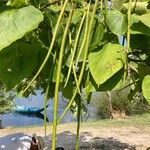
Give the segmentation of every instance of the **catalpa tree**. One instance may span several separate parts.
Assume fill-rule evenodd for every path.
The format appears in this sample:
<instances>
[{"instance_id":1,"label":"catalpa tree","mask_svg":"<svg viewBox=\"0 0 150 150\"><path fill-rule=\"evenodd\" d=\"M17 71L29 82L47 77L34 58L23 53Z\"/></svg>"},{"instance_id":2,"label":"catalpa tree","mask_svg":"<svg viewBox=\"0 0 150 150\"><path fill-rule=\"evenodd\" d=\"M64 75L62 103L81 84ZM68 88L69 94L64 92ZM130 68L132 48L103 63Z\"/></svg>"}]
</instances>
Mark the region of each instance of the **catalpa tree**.
<instances>
[{"instance_id":1,"label":"catalpa tree","mask_svg":"<svg viewBox=\"0 0 150 150\"><path fill-rule=\"evenodd\" d=\"M12 0L4 1L0 1L0 81L9 89L14 89L20 94L26 97L30 94L35 94L35 90L42 89L45 96L44 100L45 110L45 133L46 131L46 109L47 101L50 97L54 99L53 136L52 149L54 150L56 146L56 134L57 124L60 123L69 108L76 109L78 122L77 127L76 149L78 149L79 142L78 138L79 134L80 120L82 110L85 109L83 101L90 102L91 94L96 91L111 91L130 86L132 96L139 91L142 92L146 100L150 103L150 70L149 66L150 48L150 0L86 0L61 0L57 1L39 0ZM61 117L57 119L58 101L58 92L61 91L64 97L68 99L68 104Z\"/></svg>"}]
</instances>

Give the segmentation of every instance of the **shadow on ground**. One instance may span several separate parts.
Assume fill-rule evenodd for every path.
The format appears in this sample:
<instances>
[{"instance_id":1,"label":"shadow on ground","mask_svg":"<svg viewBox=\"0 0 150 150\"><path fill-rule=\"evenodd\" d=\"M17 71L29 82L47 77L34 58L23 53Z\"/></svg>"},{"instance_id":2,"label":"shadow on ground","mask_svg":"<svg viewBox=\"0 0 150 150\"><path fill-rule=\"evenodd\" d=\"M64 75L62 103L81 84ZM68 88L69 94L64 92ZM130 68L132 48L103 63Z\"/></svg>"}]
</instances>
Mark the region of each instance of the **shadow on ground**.
<instances>
[{"instance_id":1,"label":"shadow on ground","mask_svg":"<svg viewBox=\"0 0 150 150\"><path fill-rule=\"evenodd\" d=\"M111 138L107 138L93 137L91 133L87 132L84 132L80 134L80 150L136 150L136 147L131 145L126 144L128 143L123 143L112 137ZM66 150L75 150L75 143L76 135L68 131L66 131L57 135L57 145L58 147L62 147ZM51 145L51 141L48 140L52 137L50 135L46 137L45 138L45 150L48 150L49 145Z\"/></svg>"},{"instance_id":2,"label":"shadow on ground","mask_svg":"<svg viewBox=\"0 0 150 150\"><path fill-rule=\"evenodd\" d=\"M84 132L80 134L80 150L136 150L136 147L132 145L128 145L127 143L123 143L112 137L110 138L106 138L94 137L91 133L87 132ZM0 150L29 150L30 145L31 141L31 137L22 133L14 133L16 134L12 134L2 137L1 135L0 140ZM66 131L57 135L57 147L62 147L66 150L75 150L75 143L76 135L70 132L71 131ZM44 149L42 150L49 150L50 148L51 143L50 138L51 140L51 135L47 135L49 136L43 137L45 145ZM38 132L37 135L38 137Z\"/></svg>"}]
</instances>

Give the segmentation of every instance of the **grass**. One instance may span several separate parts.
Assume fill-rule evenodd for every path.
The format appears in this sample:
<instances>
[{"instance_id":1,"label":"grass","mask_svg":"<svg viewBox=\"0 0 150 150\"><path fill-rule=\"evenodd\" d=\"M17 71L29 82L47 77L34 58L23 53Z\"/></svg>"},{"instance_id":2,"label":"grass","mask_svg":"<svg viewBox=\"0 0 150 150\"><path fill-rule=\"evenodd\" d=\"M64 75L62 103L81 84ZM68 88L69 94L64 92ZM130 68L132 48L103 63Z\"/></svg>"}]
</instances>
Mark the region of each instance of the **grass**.
<instances>
[{"instance_id":1,"label":"grass","mask_svg":"<svg viewBox=\"0 0 150 150\"><path fill-rule=\"evenodd\" d=\"M109 119L93 120L89 120L85 122L82 122L81 128L82 127L98 127L96 128L105 127L113 127L130 126L150 126L150 113L143 113L145 114L131 116L131 117L116 119ZM24 128L22 129L34 128L41 127L42 129L43 125L30 125L32 126L27 126L11 127L12 128L16 129L20 129ZM62 125L62 127L67 126L68 128L68 129L76 126L76 122L70 122L72 123L61 124L59 125L60 129ZM49 123L48 125L51 129L52 124L53 123Z\"/></svg>"},{"instance_id":2,"label":"grass","mask_svg":"<svg viewBox=\"0 0 150 150\"><path fill-rule=\"evenodd\" d=\"M139 132L138 128L139 129L143 131L141 132L150 133L150 113L144 113L146 114L136 115L135 116L123 119L111 119L95 120L91 120L84 122L82 122L81 127L81 132L86 131L96 131L101 132L101 130L114 129L120 130L129 129L133 127L134 127L138 130L136 131ZM34 125L30 126L14 127L7 127L3 129L0 129L0 134L1 132L3 136L20 132L21 133L27 133L32 135L34 133L44 136L44 126L42 125ZM76 134L76 124L77 123L74 122L70 123L62 124L58 125L58 133L63 133L61 132L69 131L75 134ZM47 129L48 129L47 133L50 134L52 133L52 124L48 124Z\"/></svg>"},{"instance_id":3,"label":"grass","mask_svg":"<svg viewBox=\"0 0 150 150\"><path fill-rule=\"evenodd\" d=\"M143 113L145 114L137 115L136 115L129 117L122 119L124 118L114 119L103 119L101 120L89 121L82 124L84 125L103 127L116 126L146 126L150 125L150 113Z\"/></svg>"}]
</instances>

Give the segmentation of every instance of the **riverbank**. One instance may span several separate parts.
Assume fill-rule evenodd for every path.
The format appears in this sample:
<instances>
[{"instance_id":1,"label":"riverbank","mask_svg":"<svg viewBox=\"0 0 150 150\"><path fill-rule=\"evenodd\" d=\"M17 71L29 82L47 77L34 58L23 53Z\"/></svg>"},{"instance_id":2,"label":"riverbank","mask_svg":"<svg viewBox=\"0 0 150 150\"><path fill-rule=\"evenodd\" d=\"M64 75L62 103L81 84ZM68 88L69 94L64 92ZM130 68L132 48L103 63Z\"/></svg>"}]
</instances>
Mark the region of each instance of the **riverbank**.
<instances>
[{"instance_id":1,"label":"riverbank","mask_svg":"<svg viewBox=\"0 0 150 150\"><path fill-rule=\"evenodd\" d=\"M119 119L111 120L113 119L102 120L91 122L86 122L82 123L80 133L80 149L85 150L89 150L94 149L94 148L98 150L102 149L106 150L117 149L142 150L146 150L149 146L150 148L150 114L143 114L145 115L140 115L123 119ZM76 124L74 123L66 123L68 124L63 124L58 126L57 144L65 148L65 150L74 150L75 144ZM0 130L0 143L2 143L2 139L10 135L20 134L29 136L30 137L34 133L43 137L44 137L44 128L41 126L31 126L29 127L9 127ZM47 136L44 138L48 147L50 144L49 138L51 137L52 130L52 126L50 125L49 124L47 132Z\"/></svg>"}]
</instances>

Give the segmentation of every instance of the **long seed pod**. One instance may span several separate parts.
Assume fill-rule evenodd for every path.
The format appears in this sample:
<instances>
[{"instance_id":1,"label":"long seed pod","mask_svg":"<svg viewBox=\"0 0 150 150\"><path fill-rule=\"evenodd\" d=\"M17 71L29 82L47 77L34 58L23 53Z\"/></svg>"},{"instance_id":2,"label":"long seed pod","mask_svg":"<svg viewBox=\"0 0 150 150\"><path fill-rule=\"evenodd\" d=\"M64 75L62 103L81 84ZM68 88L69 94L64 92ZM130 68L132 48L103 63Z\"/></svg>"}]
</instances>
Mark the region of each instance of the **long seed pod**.
<instances>
[{"instance_id":1,"label":"long seed pod","mask_svg":"<svg viewBox=\"0 0 150 150\"><path fill-rule=\"evenodd\" d=\"M102 12L103 9L103 0L101 0L100 3L101 7L100 8Z\"/></svg>"},{"instance_id":2,"label":"long seed pod","mask_svg":"<svg viewBox=\"0 0 150 150\"><path fill-rule=\"evenodd\" d=\"M78 83L77 75L76 72L74 64L74 63L73 61L72 67L75 81L77 89L79 94L81 95L80 86Z\"/></svg>"},{"instance_id":3,"label":"long seed pod","mask_svg":"<svg viewBox=\"0 0 150 150\"><path fill-rule=\"evenodd\" d=\"M108 14L108 0L104 0L104 6L105 16L105 20Z\"/></svg>"},{"instance_id":4,"label":"long seed pod","mask_svg":"<svg viewBox=\"0 0 150 150\"><path fill-rule=\"evenodd\" d=\"M53 75L54 67L56 60L56 50L55 53L53 57L53 60L52 67L51 67L49 76L48 83L46 90L46 92L44 96L44 129L45 135L46 137L47 129L47 120L46 122L47 114L47 104L50 87L50 85Z\"/></svg>"},{"instance_id":5,"label":"long seed pod","mask_svg":"<svg viewBox=\"0 0 150 150\"><path fill-rule=\"evenodd\" d=\"M77 127L76 140L76 150L80 149L79 148L79 135L80 127L81 113L81 99L78 99L77 113Z\"/></svg>"},{"instance_id":6,"label":"long seed pod","mask_svg":"<svg viewBox=\"0 0 150 150\"><path fill-rule=\"evenodd\" d=\"M87 37L85 44L85 50L83 62L81 70L79 77L78 84L80 85L81 83L84 72L84 71L86 64L86 60L88 55L88 51L90 40L90 36L92 28L92 27L94 20L95 15L97 6L98 4L98 0L96 0L95 5L94 3L94 7L91 18L88 32ZM64 117L67 112L73 103L77 93L77 88L76 88L70 101L64 111L60 117L58 121L59 124ZM89 18L89 14L90 4L88 4L87 11L87 16L86 25L88 25Z\"/></svg>"},{"instance_id":7,"label":"long seed pod","mask_svg":"<svg viewBox=\"0 0 150 150\"><path fill-rule=\"evenodd\" d=\"M66 81L64 86L65 88L67 84L70 76L72 65L73 67L73 63L74 57L76 52L79 39L79 38L83 24L86 16L86 11L85 11L82 18L79 28L77 32L76 39L75 37L75 42L73 50L70 64L68 72Z\"/></svg>"},{"instance_id":8,"label":"long seed pod","mask_svg":"<svg viewBox=\"0 0 150 150\"><path fill-rule=\"evenodd\" d=\"M73 61L72 67L75 81L77 89L79 94L81 95L80 89L77 78L76 72L74 67L74 63ZM69 40L71 47L71 54L73 52L72 43L71 33L69 31Z\"/></svg>"},{"instance_id":9,"label":"long seed pod","mask_svg":"<svg viewBox=\"0 0 150 150\"><path fill-rule=\"evenodd\" d=\"M128 11L128 25L127 38L127 50L130 51L130 33L131 19L131 8L132 0L129 0Z\"/></svg>"},{"instance_id":10,"label":"long seed pod","mask_svg":"<svg viewBox=\"0 0 150 150\"><path fill-rule=\"evenodd\" d=\"M85 45L86 40L88 31L88 24L86 24L85 29L83 40L81 46L79 50L79 52L77 56L76 63L75 62L76 66L77 67L80 57L81 54Z\"/></svg>"},{"instance_id":11,"label":"long seed pod","mask_svg":"<svg viewBox=\"0 0 150 150\"><path fill-rule=\"evenodd\" d=\"M98 3L99 0L96 0L94 6L92 13L92 14L89 26L87 39L86 41L85 48L85 52L82 66L79 78L79 81L77 82L81 83L85 68L86 64L86 62L88 55L89 50L90 38L93 24L95 16ZM78 110L78 115L79 113L78 119L77 130L76 145L76 150L80 149L79 148L79 136L80 122L80 116L81 118L80 113L80 111ZM78 104L78 109L80 109L81 111L81 100Z\"/></svg>"},{"instance_id":12,"label":"long seed pod","mask_svg":"<svg viewBox=\"0 0 150 150\"><path fill-rule=\"evenodd\" d=\"M130 36L131 32L130 34L131 30L130 32L131 20L131 8L132 0L129 0L128 9L128 23L127 38L127 42L126 53L125 51L126 55L126 60L124 68L124 73L125 71L123 79L124 81L124 83L127 75L127 74L131 74L129 73L128 64L128 56L127 56L129 51L131 51L130 44Z\"/></svg>"},{"instance_id":13,"label":"long seed pod","mask_svg":"<svg viewBox=\"0 0 150 150\"><path fill-rule=\"evenodd\" d=\"M38 76L41 72L45 66L49 58L54 45L55 40L57 35L58 27L59 29L60 22L64 13L64 11L68 2L68 0L65 0L64 4L63 5L62 9L59 16L55 27L53 36L51 44L47 54L43 62L35 76L33 77L31 81L28 85L23 92L23 93L31 86L34 81Z\"/></svg>"},{"instance_id":14,"label":"long seed pod","mask_svg":"<svg viewBox=\"0 0 150 150\"><path fill-rule=\"evenodd\" d=\"M78 89L76 88L71 99L63 112L59 119L57 123L59 124L62 120L69 109L73 103L75 99L76 95L78 91ZM86 21L86 26L88 26L89 17L89 13L90 5L89 3L87 7ZM79 87L80 86L80 82L78 82ZM83 75L81 74L81 72L79 76ZM81 78L81 77L80 76L80 78Z\"/></svg>"},{"instance_id":15,"label":"long seed pod","mask_svg":"<svg viewBox=\"0 0 150 150\"><path fill-rule=\"evenodd\" d=\"M73 15L73 10L72 10L69 15L69 16L66 27L65 28L65 29L62 40L60 51L58 63L57 73L56 80L55 90L54 99L54 105L53 109L54 107L53 120L53 127L52 142L52 150L55 150L56 144L56 137L57 125L57 121L58 105L58 96L59 90L60 78L62 63L63 59L63 55L66 41L67 34L69 30L70 23Z\"/></svg>"}]
</instances>

